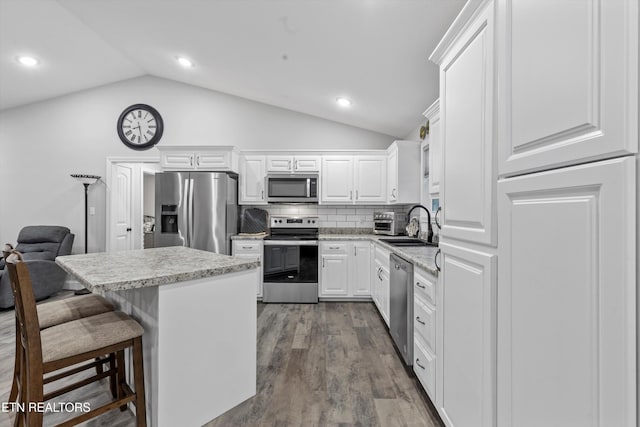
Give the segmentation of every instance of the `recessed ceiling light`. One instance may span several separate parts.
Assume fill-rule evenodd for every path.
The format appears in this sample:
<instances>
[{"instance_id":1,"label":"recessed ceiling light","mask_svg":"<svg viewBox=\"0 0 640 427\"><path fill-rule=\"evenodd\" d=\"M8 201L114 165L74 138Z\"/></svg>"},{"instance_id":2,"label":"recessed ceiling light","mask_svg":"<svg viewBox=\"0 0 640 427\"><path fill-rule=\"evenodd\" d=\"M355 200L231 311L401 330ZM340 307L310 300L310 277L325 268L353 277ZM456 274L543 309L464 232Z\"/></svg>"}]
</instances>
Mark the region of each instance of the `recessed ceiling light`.
<instances>
[{"instance_id":1,"label":"recessed ceiling light","mask_svg":"<svg viewBox=\"0 0 640 427\"><path fill-rule=\"evenodd\" d=\"M339 106L344 107L350 107L352 104L351 100L347 99L349 98L342 97L338 97L337 99L336 97L336 102Z\"/></svg>"},{"instance_id":2,"label":"recessed ceiling light","mask_svg":"<svg viewBox=\"0 0 640 427\"><path fill-rule=\"evenodd\" d=\"M19 56L16 58L18 62L25 66L32 67L38 64L39 62L36 58L29 56Z\"/></svg>"},{"instance_id":3,"label":"recessed ceiling light","mask_svg":"<svg viewBox=\"0 0 640 427\"><path fill-rule=\"evenodd\" d=\"M186 68L190 68L194 66L193 62L190 60L184 57L177 57L177 62L178 60L179 64Z\"/></svg>"}]
</instances>

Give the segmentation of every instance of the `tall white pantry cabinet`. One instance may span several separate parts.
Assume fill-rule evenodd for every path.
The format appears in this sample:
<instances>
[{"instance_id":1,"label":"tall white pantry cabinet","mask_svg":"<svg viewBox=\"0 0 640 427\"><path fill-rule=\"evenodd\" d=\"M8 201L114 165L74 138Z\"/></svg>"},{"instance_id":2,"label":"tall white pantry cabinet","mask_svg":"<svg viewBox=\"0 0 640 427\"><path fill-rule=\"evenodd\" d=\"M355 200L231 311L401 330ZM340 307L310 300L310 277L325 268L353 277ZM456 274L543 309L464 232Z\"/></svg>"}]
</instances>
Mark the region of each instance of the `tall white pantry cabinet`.
<instances>
[{"instance_id":1,"label":"tall white pantry cabinet","mask_svg":"<svg viewBox=\"0 0 640 427\"><path fill-rule=\"evenodd\" d=\"M440 131L442 148L441 213L442 282L438 290L438 351L435 404L447 427L600 426L638 427L638 373L637 332L639 230L638 123L638 0L555 1L551 0L469 0L430 58L440 66Z\"/></svg>"}]
</instances>

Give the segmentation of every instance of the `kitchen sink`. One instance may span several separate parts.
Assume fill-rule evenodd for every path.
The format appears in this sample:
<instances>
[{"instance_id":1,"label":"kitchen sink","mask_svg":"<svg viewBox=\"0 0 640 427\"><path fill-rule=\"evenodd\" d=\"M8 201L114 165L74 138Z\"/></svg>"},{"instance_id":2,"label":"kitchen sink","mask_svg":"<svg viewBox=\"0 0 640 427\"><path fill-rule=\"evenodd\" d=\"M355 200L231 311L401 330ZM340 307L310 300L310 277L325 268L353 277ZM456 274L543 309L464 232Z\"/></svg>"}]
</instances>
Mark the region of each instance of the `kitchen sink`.
<instances>
[{"instance_id":1,"label":"kitchen sink","mask_svg":"<svg viewBox=\"0 0 640 427\"><path fill-rule=\"evenodd\" d=\"M394 239L379 239L380 241L388 244L392 246L405 247L413 247L428 246L437 247L438 245L437 243L427 242L423 240L415 238L398 238Z\"/></svg>"}]
</instances>

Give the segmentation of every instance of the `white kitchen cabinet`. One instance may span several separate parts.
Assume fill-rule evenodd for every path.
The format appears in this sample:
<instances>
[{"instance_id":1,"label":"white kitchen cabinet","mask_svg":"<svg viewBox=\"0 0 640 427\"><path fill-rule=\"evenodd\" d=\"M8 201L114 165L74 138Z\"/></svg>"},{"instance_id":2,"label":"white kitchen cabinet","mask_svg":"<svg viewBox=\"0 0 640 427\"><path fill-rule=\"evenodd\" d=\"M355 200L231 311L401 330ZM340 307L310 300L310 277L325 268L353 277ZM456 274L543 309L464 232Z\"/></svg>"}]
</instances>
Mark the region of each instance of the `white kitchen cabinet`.
<instances>
[{"instance_id":1,"label":"white kitchen cabinet","mask_svg":"<svg viewBox=\"0 0 640 427\"><path fill-rule=\"evenodd\" d=\"M310 172L320 172L320 156L302 155L291 156L273 155L269 155L267 158L267 172L275 172L294 173L299 172L303 173Z\"/></svg>"},{"instance_id":2,"label":"white kitchen cabinet","mask_svg":"<svg viewBox=\"0 0 640 427\"><path fill-rule=\"evenodd\" d=\"M330 203L351 204L353 201L353 156L323 156L322 161L321 184L321 203Z\"/></svg>"},{"instance_id":3,"label":"white kitchen cabinet","mask_svg":"<svg viewBox=\"0 0 640 427\"><path fill-rule=\"evenodd\" d=\"M322 160L321 183L321 198L320 203L327 204L355 204L384 203L386 199L385 189L386 185L386 157L382 155L361 155L357 156L323 156Z\"/></svg>"},{"instance_id":4,"label":"white kitchen cabinet","mask_svg":"<svg viewBox=\"0 0 640 427\"><path fill-rule=\"evenodd\" d=\"M421 172L420 167L421 155L420 142L412 141L405 141L397 140L387 150L387 202L393 204L415 204L421 201L420 193Z\"/></svg>"},{"instance_id":5,"label":"white kitchen cabinet","mask_svg":"<svg viewBox=\"0 0 640 427\"><path fill-rule=\"evenodd\" d=\"M636 280L634 270L638 257L635 247L635 211L637 192L634 182L636 174L633 156L501 180L498 185L500 227L499 231L498 336L497 406L499 427L515 427L540 425L636 427Z\"/></svg>"},{"instance_id":6,"label":"white kitchen cabinet","mask_svg":"<svg viewBox=\"0 0 640 427\"><path fill-rule=\"evenodd\" d=\"M261 264L258 270L258 276L259 278L257 286L257 297L262 299L263 293L263 276L262 272L263 256L263 242L260 240L232 240L232 255L241 258L253 260L258 260Z\"/></svg>"},{"instance_id":7,"label":"white kitchen cabinet","mask_svg":"<svg viewBox=\"0 0 640 427\"><path fill-rule=\"evenodd\" d=\"M437 328L435 297L437 278L431 274L416 267L414 273L413 293L414 297L413 325L414 331L413 343L414 347L414 360L413 369L419 381L429 396L432 402L436 402L436 370L437 348L436 344Z\"/></svg>"},{"instance_id":8,"label":"white kitchen cabinet","mask_svg":"<svg viewBox=\"0 0 640 427\"><path fill-rule=\"evenodd\" d=\"M186 170L219 171L227 171L238 172L239 168L239 163L237 150L231 146L161 146L157 147L160 152L161 160L161 167L166 170Z\"/></svg>"},{"instance_id":9,"label":"white kitchen cabinet","mask_svg":"<svg viewBox=\"0 0 640 427\"><path fill-rule=\"evenodd\" d=\"M386 186L387 182L386 175L387 169L386 158L382 156L375 156L355 156L354 161L354 173L355 203L384 203L386 200Z\"/></svg>"},{"instance_id":10,"label":"white kitchen cabinet","mask_svg":"<svg viewBox=\"0 0 640 427\"><path fill-rule=\"evenodd\" d=\"M426 138L429 149L429 193L433 196L437 197L440 192L440 187L442 163L442 150L440 112L440 105L438 99L423 113L429 124L429 132Z\"/></svg>"},{"instance_id":11,"label":"white kitchen cabinet","mask_svg":"<svg viewBox=\"0 0 640 427\"><path fill-rule=\"evenodd\" d=\"M239 205L256 205L267 204L265 191L266 169L265 171L266 157L259 155L246 155L241 158L240 163L239 186Z\"/></svg>"},{"instance_id":12,"label":"white kitchen cabinet","mask_svg":"<svg viewBox=\"0 0 640 427\"><path fill-rule=\"evenodd\" d=\"M441 237L458 239L488 245L496 245L496 220L495 193L497 173L494 158L494 65L494 11L493 2L487 0L459 35L447 47L443 53L437 49L431 57L440 65L440 118L443 165L440 186L441 221L442 225Z\"/></svg>"},{"instance_id":13,"label":"white kitchen cabinet","mask_svg":"<svg viewBox=\"0 0 640 427\"><path fill-rule=\"evenodd\" d=\"M350 252L351 254L349 262L350 277L349 284L350 294L354 296L371 297L371 242L353 242L350 247L354 248Z\"/></svg>"},{"instance_id":14,"label":"white kitchen cabinet","mask_svg":"<svg viewBox=\"0 0 640 427\"><path fill-rule=\"evenodd\" d=\"M440 275L442 282L442 292L437 292L436 343L437 354L436 363L436 406L445 424L450 427L495 427L496 358L496 255L466 248L462 246L441 242L442 262ZM535 366L529 366L530 373L538 372ZM545 307L539 307L542 316ZM544 412L544 407L539 407L540 412Z\"/></svg>"},{"instance_id":15,"label":"white kitchen cabinet","mask_svg":"<svg viewBox=\"0 0 640 427\"><path fill-rule=\"evenodd\" d=\"M374 302L381 316L389 328L390 289L390 252L376 244L374 244L374 261L372 264L374 267L371 278L373 297Z\"/></svg>"},{"instance_id":16,"label":"white kitchen cabinet","mask_svg":"<svg viewBox=\"0 0 640 427\"><path fill-rule=\"evenodd\" d=\"M350 299L371 298L371 242L326 241L320 243L321 276L320 281L320 297L325 298L336 297Z\"/></svg>"},{"instance_id":17,"label":"white kitchen cabinet","mask_svg":"<svg viewBox=\"0 0 640 427\"><path fill-rule=\"evenodd\" d=\"M509 176L638 152L638 0L576 1L525 1L499 0L497 24L500 83L498 147L499 169L500 176Z\"/></svg>"}]
</instances>

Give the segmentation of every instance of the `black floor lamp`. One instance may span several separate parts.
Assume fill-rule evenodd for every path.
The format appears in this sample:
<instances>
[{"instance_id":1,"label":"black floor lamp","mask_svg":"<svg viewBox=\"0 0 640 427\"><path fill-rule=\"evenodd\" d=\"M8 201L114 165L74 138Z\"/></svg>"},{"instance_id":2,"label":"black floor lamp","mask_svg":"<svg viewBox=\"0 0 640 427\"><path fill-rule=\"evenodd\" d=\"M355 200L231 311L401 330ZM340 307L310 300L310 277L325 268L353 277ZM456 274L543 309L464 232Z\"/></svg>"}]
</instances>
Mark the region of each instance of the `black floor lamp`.
<instances>
[{"instance_id":1,"label":"black floor lamp","mask_svg":"<svg viewBox=\"0 0 640 427\"><path fill-rule=\"evenodd\" d=\"M85 254L88 253L88 187L93 184L97 182L101 177L96 175L76 174L71 174L71 178L72 177L76 179L83 184L84 188L85 199L84 220L84 244Z\"/></svg>"},{"instance_id":2,"label":"black floor lamp","mask_svg":"<svg viewBox=\"0 0 640 427\"><path fill-rule=\"evenodd\" d=\"M97 182L101 177L96 175L78 174L71 174L71 178L72 177L76 179L83 184L84 188L85 199L84 214L84 250L85 254L88 253L88 190L89 186ZM89 293L89 291L85 289L82 289L75 292L76 295L80 295Z\"/></svg>"}]
</instances>

